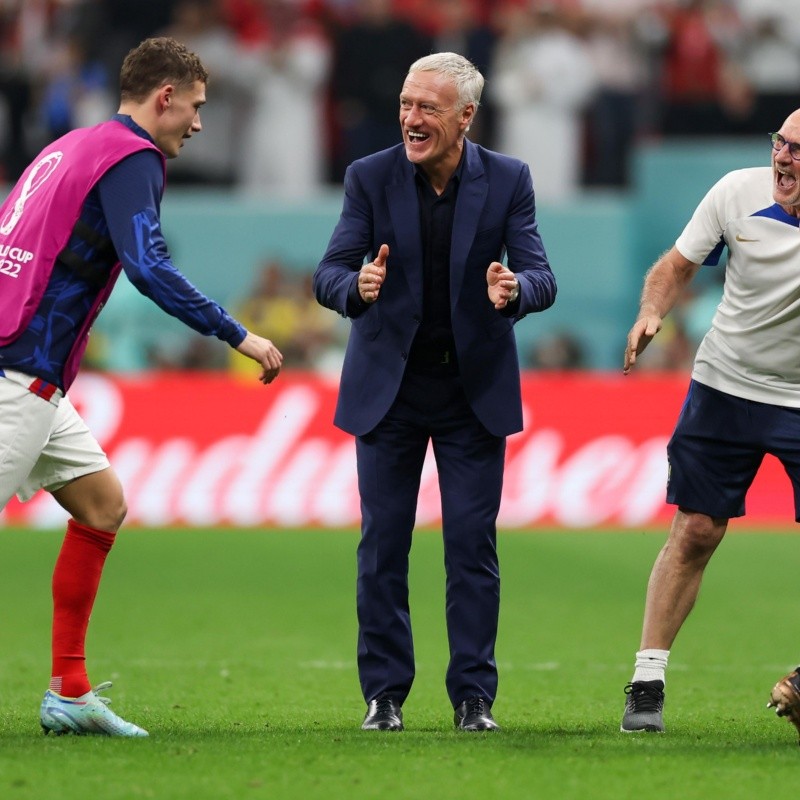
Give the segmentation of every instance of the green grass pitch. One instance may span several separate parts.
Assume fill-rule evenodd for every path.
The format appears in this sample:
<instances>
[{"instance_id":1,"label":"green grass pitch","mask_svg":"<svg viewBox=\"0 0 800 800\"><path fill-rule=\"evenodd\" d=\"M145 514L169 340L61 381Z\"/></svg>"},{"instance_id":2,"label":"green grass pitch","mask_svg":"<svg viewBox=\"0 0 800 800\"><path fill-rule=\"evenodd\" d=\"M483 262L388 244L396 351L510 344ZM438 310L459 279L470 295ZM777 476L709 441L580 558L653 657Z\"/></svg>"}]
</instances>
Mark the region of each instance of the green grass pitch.
<instances>
[{"instance_id":1,"label":"green grass pitch","mask_svg":"<svg viewBox=\"0 0 800 800\"><path fill-rule=\"evenodd\" d=\"M542 798L546 800L652 798L793 798L800 769L800 750L794 728L765 708L772 683L800 661L797 589L798 542L793 534L731 532L709 567L698 604L673 649L668 679L665 735L624 735L617 730L638 639L646 580L665 533L590 531L500 532L499 543L503 579L498 659L501 686L494 711L504 730L496 735L456 733L443 681L447 658L441 537L432 531L417 533L412 553L411 602L418 669L415 685L404 708L406 732L394 735L359 730L364 709L355 672L355 531L123 531L109 559L87 642L91 680L114 680L113 709L151 731L147 740L42 736L37 708L49 677L50 576L62 533L0 530L0 607L0 799L17 800L291 798Z\"/></svg>"}]
</instances>

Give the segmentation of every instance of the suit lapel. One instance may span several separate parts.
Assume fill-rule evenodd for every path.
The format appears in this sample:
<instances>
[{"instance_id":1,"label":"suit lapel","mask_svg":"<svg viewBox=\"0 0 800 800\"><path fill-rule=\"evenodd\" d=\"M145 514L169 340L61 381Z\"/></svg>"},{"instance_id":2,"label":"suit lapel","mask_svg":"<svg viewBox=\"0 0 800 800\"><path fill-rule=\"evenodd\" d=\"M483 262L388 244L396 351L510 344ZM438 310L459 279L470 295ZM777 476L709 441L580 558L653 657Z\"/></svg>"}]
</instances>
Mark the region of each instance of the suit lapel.
<instances>
[{"instance_id":1,"label":"suit lapel","mask_svg":"<svg viewBox=\"0 0 800 800\"><path fill-rule=\"evenodd\" d=\"M423 258L418 199L413 166L406 160L404 151L397 170L397 182L388 186L386 190L387 202L397 241L408 255L403 273L421 315L422 309L423 282L422 267ZM392 270L392 255L390 251L388 262L388 273Z\"/></svg>"},{"instance_id":2,"label":"suit lapel","mask_svg":"<svg viewBox=\"0 0 800 800\"><path fill-rule=\"evenodd\" d=\"M477 148L470 141L465 139L465 162L458 194L454 216L450 263L450 278L451 298L457 298L462 284L467 257L476 233L488 192L488 184ZM409 255L403 273L420 312L423 288L422 262L423 258L418 201L413 165L405 159L404 153L398 163L396 182L386 187L387 203L397 240ZM390 270L392 257L390 252L389 259Z\"/></svg>"},{"instance_id":3,"label":"suit lapel","mask_svg":"<svg viewBox=\"0 0 800 800\"><path fill-rule=\"evenodd\" d=\"M465 162L462 174L462 182L459 188L454 216L450 263L450 277L451 303L458 297L463 278L468 254L476 234L488 193L488 182L485 177L484 169L476 146L465 138Z\"/></svg>"}]
</instances>

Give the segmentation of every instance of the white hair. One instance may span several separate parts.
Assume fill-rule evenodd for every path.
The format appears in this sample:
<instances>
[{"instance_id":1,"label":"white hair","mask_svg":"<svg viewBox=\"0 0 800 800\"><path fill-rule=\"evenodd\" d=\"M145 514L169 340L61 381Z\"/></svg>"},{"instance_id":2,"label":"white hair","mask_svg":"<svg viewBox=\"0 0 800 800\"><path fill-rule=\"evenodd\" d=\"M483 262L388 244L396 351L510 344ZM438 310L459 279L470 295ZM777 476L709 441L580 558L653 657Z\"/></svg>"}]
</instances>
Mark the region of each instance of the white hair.
<instances>
[{"instance_id":1,"label":"white hair","mask_svg":"<svg viewBox=\"0 0 800 800\"><path fill-rule=\"evenodd\" d=\"M451 78L456 86L459 107L460 111L469 104L473 104L476 112L479 105L484 83L484 77L476 67L467 58L452 52L442 52L425 56L415 61L408 70L409 74L416 72L434 72Z\"/></svg>"}]
</instances>

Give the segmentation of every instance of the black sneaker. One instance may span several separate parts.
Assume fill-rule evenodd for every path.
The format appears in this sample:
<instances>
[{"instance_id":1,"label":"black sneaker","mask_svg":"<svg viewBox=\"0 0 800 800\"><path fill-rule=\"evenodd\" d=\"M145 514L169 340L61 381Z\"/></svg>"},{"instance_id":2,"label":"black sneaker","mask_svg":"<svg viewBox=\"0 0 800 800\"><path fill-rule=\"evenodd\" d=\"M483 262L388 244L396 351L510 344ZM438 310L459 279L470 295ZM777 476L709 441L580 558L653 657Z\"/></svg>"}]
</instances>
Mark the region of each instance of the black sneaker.
<instances>
[{"instance_id":1,"label":"black sneaker","mask_svg":"<svg viewBox=\"0 0 800 800\"><path fill-rule=\"evenodd\" d=\"M627 696L623 719L620 728L621 732L661 732L665 730L662 716L664 700L664 683L658 679L654 681L638 681L627 684L624 690Z\"/></svg>"}]
</instances>

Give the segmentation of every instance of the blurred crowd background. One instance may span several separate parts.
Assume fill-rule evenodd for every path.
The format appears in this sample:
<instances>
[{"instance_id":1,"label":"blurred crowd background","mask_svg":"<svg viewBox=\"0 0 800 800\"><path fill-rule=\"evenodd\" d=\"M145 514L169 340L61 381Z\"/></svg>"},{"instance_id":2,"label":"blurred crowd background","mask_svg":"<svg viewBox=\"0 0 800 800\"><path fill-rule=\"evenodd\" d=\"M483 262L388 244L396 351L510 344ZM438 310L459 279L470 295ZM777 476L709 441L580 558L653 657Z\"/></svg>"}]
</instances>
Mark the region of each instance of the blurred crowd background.
<instances>
[{"instance_id":1,"label":"blurred crowd background","mask_svg":"<svg viewBox=\"0 0 800 800\"><path fill-rule=\"evenodd\" d=\"M0 183L12 183L43 145L73 128L101 122L116 111L118 69L126 52L149 35L172 34L198 53L209 70L208 103L201 113L204 130L169 168L169 186L222 189L259 196L302 199L341 185L345 167L354 159L399 142L397 95L410 62L431 51L452 50L468 56L488 78L480 111L470 136L474 141L525 160L531 166L539 205L576 203L587 190L627 191L632 181L631 155L642 142L706 136L710 143L741 136L767 136L800 102L800 18L784 0L0 0ZM252 286L240 288L241 303L231 311L275 341L295 366L333 364L346 332L332 314L313 309L306 281L315 264L298 274L267 253L252 269ZM127 369L158 367L225 367L228 356L205 339L182 344L177 353L162 344L138 342L129 361L119 357L124 348L103 341L102 330L89 356L99 367ZM710 302L700 294L675 313L675 332L652 363L664 368L685 367L693 354L695 328L704 329ZM578 338L566 331L528 347L522 357L525 366L559 368L588 366Z\"/></svg>"}]
</instances>

